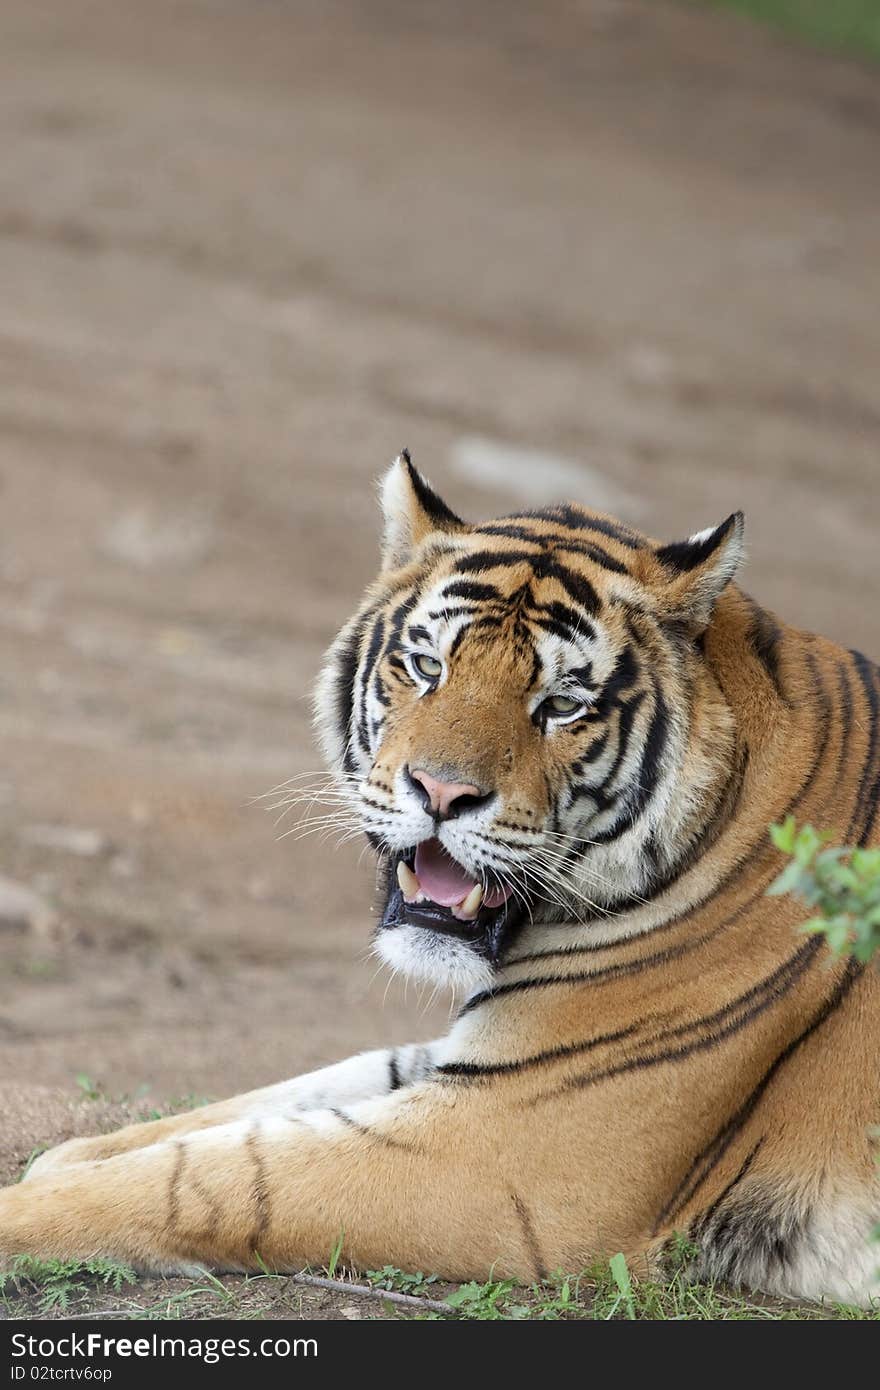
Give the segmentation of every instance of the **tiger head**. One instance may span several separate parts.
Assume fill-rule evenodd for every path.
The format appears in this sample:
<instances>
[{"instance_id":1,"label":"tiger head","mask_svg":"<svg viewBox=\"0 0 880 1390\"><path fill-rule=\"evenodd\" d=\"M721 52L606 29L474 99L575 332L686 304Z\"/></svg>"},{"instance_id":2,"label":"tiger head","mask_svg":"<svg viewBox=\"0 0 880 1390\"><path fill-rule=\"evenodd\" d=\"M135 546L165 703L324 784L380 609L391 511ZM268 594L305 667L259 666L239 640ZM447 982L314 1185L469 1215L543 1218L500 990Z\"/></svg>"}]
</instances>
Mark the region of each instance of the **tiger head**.
<instances>
[{"instance_id":1,"label":"tiger head","mask_svg":"<svg viewBox=\"0 0 880 1390\"><path fill-rule=\"evenodd\" d=\"M422 979L465 987L486 986L515 935L550 923L583 922L626 907L672 879L705 835L729 772L734 738L733 715L705 657L706 638L718 601L742 557L742 514L682 542L661 546L616 520L569 504L471 526L441 500L404 453L394 462L381 487L385 528L382 572L329 651L315 698L318 730L346 806L379 855L384 907L376 935L377 952L391 965Z\"/></svg>"}]
</instances>

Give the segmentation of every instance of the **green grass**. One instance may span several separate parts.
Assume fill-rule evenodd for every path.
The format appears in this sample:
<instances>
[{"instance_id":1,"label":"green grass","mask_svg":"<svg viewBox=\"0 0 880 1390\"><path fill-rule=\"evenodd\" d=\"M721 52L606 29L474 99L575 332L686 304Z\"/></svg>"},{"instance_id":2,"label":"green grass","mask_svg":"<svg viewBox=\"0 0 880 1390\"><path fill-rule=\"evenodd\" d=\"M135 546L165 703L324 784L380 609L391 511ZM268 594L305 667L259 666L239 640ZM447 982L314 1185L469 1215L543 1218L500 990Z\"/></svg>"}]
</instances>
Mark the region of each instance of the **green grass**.
<instances>
[{"instance_id":1,"label":"green grass","mask_svg":"<svg viewBox=\"0 0 880 1390\"><path fill-rule=\"evenodd\" d=\"M839 1305L801 1305L778 1299L755 1300L729 1289L690 1281L686 1272L687 1254L684 1250L676 1268L675 1256L665 1278L642 1281L632 1274L622 1253L576 1277L557 1273L541 1283L525 1288L509 1280L464 1283L442 1297L453 1320L880 1320L880 1300L870 1310ZM434 1301L441 1297L434 1278L407 1274L390 1266L366 1275L373 1287L393 1289L413 1294L425 1293ZM421 1316L431 1319L442 1318L442 1313L427 1312Z\"/></svg>"},{"instance_id":2,"label":"green grass","mask_svg":"<svg viewBox=\"0 0 880 1390\"><path fill-rule=\"evenodd\" d=\"M170 1099L161 1108L153 1107L144 1108L141 1104L143 1097L150 1089L146 1082L133 1094L127 1093L115 1096L108 1092L103 1082L93 1079L87 1072L78 1072L75 1077L75 1083L80 1099L92 1102L104 1101L120 1105L141 1106L140 1113L132 1117L132 1122L145 1122L158 1120L200 1108L212 1103L211 1099L191 1093Z\"/></svg>"},{"instance_id":3,"label":"green grass","mask_svg":"<svg viewBox=\"0 0 880 1390\"><path fill-rule=\"evenodd\" d=\"M192 1094L172 1098L160 1108L150 1108L144 1111L139 1118L142 1122L151 1122L207 1106L212 1103L211 1099ZM127 1104L129 1097L121 1097L122 1102Z\"/></svg>"},{"instance_id":4,"label":"green grass","mask_svg":"<svg viewBox=\"0 0 880 1390\"><path fill-rule=\"evenodd\" d=\"M838 1305L797 1304L779 1299L752 1298L732 1290L689 1281L684 1265L655 1280L639 1280L620 1254L578 1276L556 1274L528 1288L500 1278L451 1286L424 1274L410 1274L390 1266L343 1282L345 1291L322 1295L323 1316L340 1316L339 1308L355 1303L367 1319L383 1316L421 1320L691 1320L880 1320L880 1302L872 1309L856 1309ZM309 1317L309 1310L296 1302L311 1293L285 1274L269 1273L221 1279L207 1272L196 1281L176 1281L164 1288L153 1279L137 1283L130 1268L113 1260L45 1261L20 1256L0 1279L0 1306L11 1316L41 1317L111 1315L134 1319L229 1318L248 1321L277 1315ZM377 1290L391 1290L427 1300L423 1311L415 1304L404 1307L364 1297L365 1285Z\"/></svg>"},{"instance_id":5,"label":"green grass","mask_svg":"<svg viewBox=\"0 0 880 1390\"><path fill-rule=\"evenodd\" d=\"M836 1318L880 1321L880 1305L874 1309L789 1305L779 1300L755 1302L731 1290L691 1282L680 1272L664 1281L641 1281L631 1274L622 1255L617 1255L605 1267L597 1267L576 1278L558 1275L525 1291L505 1281L463 1285L446 1299L460 1318L483 1320L793 1320L812 1320Z\"/></svg>"},{"instance_id":6,"label":"green grass","mask_svg":"<svg viewBox=\"0 0 880 1390\"><path fill-rule=\"evenodd\" d=\"M36 1291L39 1311L45 1313L67 1311L73 1298L83 1297L94 1285L118 1294L123 1286L135 1283L135 1274L128 1266L108 1259L97 1258L82 1262L74 1261L43 1260L21 1254L12 1260L9 1270L0 1274L0 1298L8 1309L10 1297Z\"/></svg>"},{"instance_id":7,"label":"green grass","mask_svg":"<svg viewBox=\"0 0 880 1390\"><path fill-rule=\"evenodd\" d=\"M732 9L779 29L799 36L817 46L852 52L880 61L880 3L876 0L700 0L704 4Z\"/></svg>"},{"instance_id":8,"label":"green grass","mask_svg":"<svg viewBox=\"0 0 880 1390\"><path fill-rule=\"evenodd\" d=\"M79 1072L74 1079L80 1094L81 1098L90 1101L99 1101L107 1098L104 1088L102 1083L93 1079L86 1072Z\"/></svg>"}]
</instances>

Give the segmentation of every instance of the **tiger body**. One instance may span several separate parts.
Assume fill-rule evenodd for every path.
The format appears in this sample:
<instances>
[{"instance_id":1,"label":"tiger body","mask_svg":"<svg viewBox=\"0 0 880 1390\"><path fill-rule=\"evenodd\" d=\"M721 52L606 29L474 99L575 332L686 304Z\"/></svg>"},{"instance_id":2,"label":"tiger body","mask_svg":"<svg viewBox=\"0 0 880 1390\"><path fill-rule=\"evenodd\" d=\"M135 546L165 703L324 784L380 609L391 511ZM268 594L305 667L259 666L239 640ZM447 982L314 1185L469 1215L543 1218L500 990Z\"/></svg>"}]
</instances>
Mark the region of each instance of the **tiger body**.
<instances>
[{"instance_id":1,"label":"tiger body","mask_svg":"<svg viewBox=\"0 0 880 1390\"><path fill-rule=\"evenodd\" d=\"M880 1119L880 975L830 956L818 937L797 934L804 906L765 893L782 865L767 828L790 813L848 844L880 844L880 671L863 657L779 623L731 583L741 555L741 517L678 544L660 546L611 519L568 506L473 527L459 521L402 455L385 480L385 566L362 606L332 647L317 695L318 725L343 804L376 847L384 905L376 950L394 968L467 994L450 1034L432 1044L389 1048L195 1112L64 1145L36 1160L25 1183L0 1193L0 1254L71 1258L102 1254L155 1270L294 1268L323 1262L344 1231L343 1259L364 1269L389 1264L457 1277L538 1279L622 1250L635 1269L650 1269L677 1232L695 1244L695 1273L775 1293L863 1302L872 1295L877 1259L867 1237L880 1215L880 1186L871 1132Z\"/></svg>"}]
</instances>

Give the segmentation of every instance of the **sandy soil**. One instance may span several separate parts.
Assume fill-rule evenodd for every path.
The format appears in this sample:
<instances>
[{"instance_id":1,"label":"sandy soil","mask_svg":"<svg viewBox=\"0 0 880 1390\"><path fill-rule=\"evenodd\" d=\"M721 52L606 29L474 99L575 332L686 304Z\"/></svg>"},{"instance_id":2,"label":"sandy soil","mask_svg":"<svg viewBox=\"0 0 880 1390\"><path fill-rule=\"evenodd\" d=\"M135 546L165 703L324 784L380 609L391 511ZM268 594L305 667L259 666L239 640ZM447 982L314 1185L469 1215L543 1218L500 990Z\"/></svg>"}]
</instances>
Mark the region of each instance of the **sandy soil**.
<instances>
[{"instance_id":1,"label":"sandy soil","mask_svg":"<svg viewBox=\"0 0 880 1390\"><path fill-rule=\"evenodd\" d=\"M38 894L46 910L0 918L0 1048L2 1176L11 1176L35 1144L118 1116L75 1102L77 1072L135 1104L220 1095L291 1074L380 1041L428 1036L444 1024L446 1003L422 1009L368 963L370 870L359 849L282 839L252 797L316 766L307 695L323 649L375 566L374 477L403 443L463 512L478 515L565 493L615 509L656 534L675 538L745 506L750 535L749 587L786 616L880 655L878 458L880 454L880 205L876 169L880 98L876 70L811 52L729 16L637 0L487 0L479 7L461 0L186 0L5 0L0 26L0 514L0 873Z\"/></svg>"}]
</instances>

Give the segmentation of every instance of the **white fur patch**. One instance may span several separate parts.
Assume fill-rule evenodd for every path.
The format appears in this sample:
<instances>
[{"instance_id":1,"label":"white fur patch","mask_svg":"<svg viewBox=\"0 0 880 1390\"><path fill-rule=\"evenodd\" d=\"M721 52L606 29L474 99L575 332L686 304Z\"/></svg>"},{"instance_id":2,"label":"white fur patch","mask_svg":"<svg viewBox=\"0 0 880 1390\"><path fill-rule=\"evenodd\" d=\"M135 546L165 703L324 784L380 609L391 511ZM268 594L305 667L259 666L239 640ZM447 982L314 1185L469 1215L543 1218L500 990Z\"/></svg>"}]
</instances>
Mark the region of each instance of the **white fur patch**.
<instances>
[{"instance_id":1,"label":"white fur patch","mask_svg":"<svg viewBox=\"0 0 880 1390\"><path fill-rule=\"evenodd\" d=\"M495 977L491 965L464 942L425 927L405 925L379 930L374 942L374 951L393 970L417 981L447 987L458 993L488 988Z\"/></svg>"},{"instance_id":2,"label":"white fur patch","mask_svg":"<svg viewBox=\"0 0 880 1390\"><path fill-rule=\"evenodd\" d=\"M768 1292L800 1298L827 1299L846 1304L866 1307L873 1299L880 1299L880 1249L871 1238L871 1231L876 1222L877 1212L870 1216L866 1204L840 1200L812 1222L802 1250L780 1278L776 1288L773 1280L763 1282Z\"/></svg>"},{"instance_id":3,"label":"white fur patch","mask_svg":"<svg viewBox=\"0 0 880 1390\"><path fill-rule=\"evenodd\" d=\"M698 545L707 540L714 534L717 528L713 526L711 526L689 536L689 543L692 545Z\"/></svg>"},{"instance_id":4,"label":"white fur patch","mask_svg":"<svg viewBox=\"0 0 880 1390\"><path fill-rule=\"evenodd\" d=\"M412 541L413 490L406 464L402 456L398 456L385 474L380 484L380 494L384 523L383 550L386 568L391 568L404 563Z\"/></svg>"}]
</instances>

